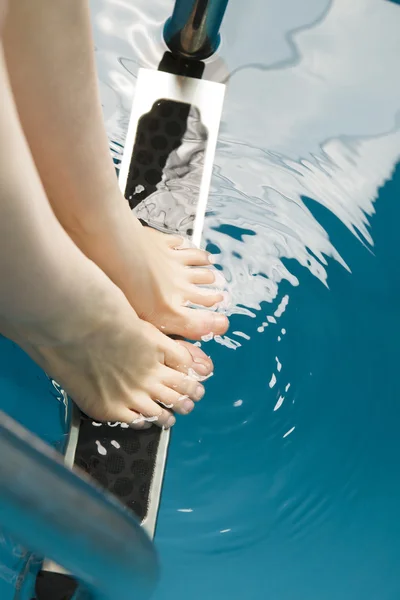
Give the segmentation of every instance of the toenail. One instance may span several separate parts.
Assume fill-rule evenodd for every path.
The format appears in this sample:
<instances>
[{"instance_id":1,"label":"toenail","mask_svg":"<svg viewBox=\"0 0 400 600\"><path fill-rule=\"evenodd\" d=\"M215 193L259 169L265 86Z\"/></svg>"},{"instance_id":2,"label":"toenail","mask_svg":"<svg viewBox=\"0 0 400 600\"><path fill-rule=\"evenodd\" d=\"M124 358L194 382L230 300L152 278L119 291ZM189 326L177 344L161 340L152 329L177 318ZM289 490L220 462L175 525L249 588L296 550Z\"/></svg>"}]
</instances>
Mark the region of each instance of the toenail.
<instances>
[{"instance_id":1,"label":"toenail","mask_svg":"<svg viewBox=\"0 0 400 600\"><path fill-rule=\"evenodd\" d=\"M176 419L172 416L170 416L167 421L165 425L165 428L168 429L174 425L176 421Z\"/></svg>"},{"instance_id":2,"label":"toenail","mask_svg":"<svg viewBox=\"0 0 400 600\"><path fill-rule=\"evenodd\" d=\"M196 364L195 371L200 375L206 375L209 373L210 369L204 364Z\"/></svg>"},{"instance_id":3,"label":"toenail","mask_svg":"<svg viewBox=\"0 0 400 600\"><path fill-rule=\"evenodd\" d=\"M214 316L214 321L215 329L225 329L227 325L228 321L226 316L220 313L215 313Z\"/></svg>"},{"instance_id":4,"label":"toenail","mask_svg":"<svg viewBox=\"0 0 400 600\"><path fill-rule=\"evenodd\" d=\"M205 361L201 359L200 359L195 358L193 362L195 363L197 372L204 375L210 372L210 364Z\"/></svg>"},{"instance_id":5,"label":"toenail","mask_svg":"<svg viewBox=\"0 0 400 600\"><path fill-rule=\"evenodd\" d=\"M194 395L195 399L199 400L204 396L205 392L205 390L203 386L201 385L197 385Z\"/></svg>"},{"instance_id":6,"label":"toenail","mask_svg":"<svg viewBox=\"0 0 400 600\"><path fill-rule=\"evenodd\" d=\"M194 405L193 401L189 400L185 400L182 404L182 408L183 410L186 414L190 413L193 409L194 407Z\"/></svg>"}]
</instances>

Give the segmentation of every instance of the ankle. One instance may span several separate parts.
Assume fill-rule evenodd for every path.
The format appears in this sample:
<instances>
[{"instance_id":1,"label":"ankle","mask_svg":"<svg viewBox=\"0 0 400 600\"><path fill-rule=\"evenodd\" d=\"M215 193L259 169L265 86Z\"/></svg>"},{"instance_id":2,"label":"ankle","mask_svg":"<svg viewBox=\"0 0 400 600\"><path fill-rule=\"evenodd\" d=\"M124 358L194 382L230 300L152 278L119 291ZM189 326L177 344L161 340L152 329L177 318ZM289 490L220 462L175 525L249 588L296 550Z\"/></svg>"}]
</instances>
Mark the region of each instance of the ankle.
<instances>
[{"instance_id":1,"label":"ankle","mask_svg":"<svg viewBox=\"0 0 400 600\"><path fill-rule=\"evenodd\" d=\"M74 343L83 343L101 330L112 327L118 317L129 312L131 318L136 316L120 289L112 283L104 273L89 261L87 262L91 268L85 273L81 273L77 269L76 278L76 285L66 286L63 300L55 303L53 310L36 314L25 314L9 316L0 315L0 333L22 346L45 346L52 347Z\"/></svg>"},{"instance_id":2,"label":"ankle","mask_svg":"<svg viewBox=\"0 0 400 600\"><path fill-rule=\"evenodd\" d=\"M136 227L141 227L139 220L133 214L127 202L121 193L119 189L110 192L107 198L107 202L99 202L94 210L84 208L77 214L70 214L64 218L62 223L64 228L70 236L79 246L87 240L98 240L102 238L106 239L115 232L125 227L128 221L132 228L132 222L137 222ZM91 203L87 205L92 208L95 203Z\"/></svg>"}]
</instances>

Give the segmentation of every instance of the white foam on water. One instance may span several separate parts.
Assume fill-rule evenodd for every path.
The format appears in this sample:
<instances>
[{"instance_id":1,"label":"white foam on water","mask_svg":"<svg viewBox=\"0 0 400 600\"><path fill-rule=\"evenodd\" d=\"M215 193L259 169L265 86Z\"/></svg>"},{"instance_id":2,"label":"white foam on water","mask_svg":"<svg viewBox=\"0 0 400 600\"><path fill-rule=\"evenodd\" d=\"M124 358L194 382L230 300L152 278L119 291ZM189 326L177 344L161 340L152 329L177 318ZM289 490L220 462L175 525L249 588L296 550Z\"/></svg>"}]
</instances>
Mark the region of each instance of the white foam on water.
<instances>
[{"instance_id":1,"label":"white foam on water","mask_svg":"<svg viewBox=\"0 0 400 600\"><path fill-rule=\"evenodd\" d=\"M289 296L287 293L282 299L279 304L274 314L277 318L281 317L283 313L284 313L289 302Z\"/></svg>"},{"instance_id":2,"label":"white foam on water","mask_svg":"<svg viewBox=\"0 0 400 600\"><path fill-rule=\"evenodd\" d=\"M211 331L210 333L201 337L201 340L204 342L208 342L212 340L214 336L214 335Z\"/></svg>"},{"instance_id":3,"label":"white foam on water","mask_svg":"<svg viewBox=\"0 0 400 600\"><path fill-rule=\"evenodd\" d=\"M180 395L182 396L178 397L178 402L181 402L187 399L189 399L189 396L187 395Z\"/></svg>"},{"instance_id":4,"label":"white foam on water","mask_svg":"<svg viewBox=\"0 0 400 600\"><path fill-rule=\"evenodd\" d=\"M147 417L143 417L143 421L151 423L154 422L158 421L159 417L157 416L151 416Z\"/></svg>"},{"instance_id":5,"label":"white foam on water","mask_svg":"<svg viewBox=\"0 0 400 600\"><path fill-rule=\"evenodd\" d=\"M295 426L293 427L283 435L283 438L285 438L289 436L295 429Z\"/></svg>"},{"instance_id":6,"label":"white foam on water","mask_svg":"<svg viewBox=\"0 0 400 600\"><path fill-rule=\"evenodd\" d=\"M277 411L282 405L284 401L284 396L280 396L274 408L274 411Z\"/></svg>"},{"instance_id":7,"label":"white foam on water","mask_svg":"<svg viewBox=\"0 0 400 600\"><path fill-rule=\"evenodd\" d=\"M107 449L101 444L99 440L96 440L96 444L98 453L101 455L107 455Z\"/></svg>"},{"instance_id":8,"label":"white foam on water","mask_svg":"<svg viewBox=\"0 0 400 600\"><path fill-rule=\"evenodd\" d=\"M201 375L191 368L188 369L188 375L187 373L186 378L194 379L200 382L206 381L207 380L213 376L213 372L207 375Z\"/></svg>"},{"instance_id":9,"label":"white foam on water","mask_svg":"<svg viewBox=\"0 0 400 600\"><path fill-rule=\"evenodd\" d=\"M249 340L251 339L249 335L243 332L239 331L233 331L232 334L243 338L247 340Z\"/></svg>"},{"instance_id":10,"label":"white foam on water","mask_svg":"<svg viewBox=\"0 0 400 600\"><path fill-rule=\"evenodd\" d=\"M108 426L113 428L116 427L125 428L129 428L129 424L120 422L107 422L107 424Z\"/></svg>"},{"instance_id":11,"label":"white foam on water","mask_svg":"<svg viewBox=\"0 0 400 600\"><path fill-rule=\"evenodd\" d=\"M61 402L67 410L68 404L68 397L65 391L58 382L57 382L53 379L50 378L51 383L57 393L57 400Z\"/></svg>"},{"instance_id":12,"label":"white foam on water","mask_svg":"<svg viewBox=\"0 0 400 600\"><path fill-rule=\"evenodd\" d=\"M173 408L173 404L167 404L163 402L160 400L156 400L157 403L163 406L168 409L169 409ZM179 398L178 399L179 401Z\"/></svg>"},{"instance_id":13,"label":"white foam on water","mask_svg":"<svg viewBox=\"0 0 400 600\"><path fill-rule=\"evenodd\" d=\"M231 338L227 336L221 336L217 335L214 337L214 341L219 344L229 348L235 350L240 347L241 347L242 344L236 340L234 340Z\"/></svg>"}]
</instances>

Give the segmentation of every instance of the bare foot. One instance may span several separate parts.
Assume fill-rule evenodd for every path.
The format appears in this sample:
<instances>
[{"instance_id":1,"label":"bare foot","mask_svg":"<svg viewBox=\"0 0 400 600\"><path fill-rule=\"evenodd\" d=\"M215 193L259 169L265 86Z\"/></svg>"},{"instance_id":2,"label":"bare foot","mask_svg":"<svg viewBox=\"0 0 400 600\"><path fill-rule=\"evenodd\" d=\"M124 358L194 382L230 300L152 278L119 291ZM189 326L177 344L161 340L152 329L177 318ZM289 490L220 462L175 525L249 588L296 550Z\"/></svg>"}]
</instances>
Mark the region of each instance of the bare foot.
<instances>
[{"instance_id":1,"label":"bare foot","mask_svg":"<svg viewBox=\"0 0 400 600\"><path fill-rule=\"evenodd\" d=\"M179 236L164 234L147 227L143 227L130 211L124 210L113 222L110 218L104 227L96 228L95 233L85 234L69 231L71 236L85 253L113 280L123 292L141 319L148 321L166 334L172 334L195 340L211 333L220 335L226 332L229 324L227 318L223 314L204 309L214 307L224 299L223 291L203 287L216 285L216 272L213 268L209 253L196 248L179 248L184 240ZM194 309L192 305L203 307Z\"/></svg>"},{"instance_id":2,"label":"bare foot","mask_svg":"<svg viewBox=\"0 0 400 600\"><path fill-rule=\"evenodd\" d=\"M177 340L176 344L177 343L186 349L190 354L192 361L190 368L198 374L202 378L208 378L213 374L214 366L212 361L210 357L203 352L199 347L194 345L191 343L181 340Z\"/></svg>"},{"instance_id":3,"label":"bare foot","mask_svg":"<svg viewBox=\"0 0 400 600\"><path fill-rule=\"evenodd\" d=\"M196 248L185 247L180 249L184 240L180 236L165 234L144 226L141 233L145 241L146 254L140 257L148 262L146 272L139 271L139 277L146 293L136 295L129 299L137 312L145 319L167 333L180 335L190 339L198 339L211 333L224 334L228 327L228 320L224 315L210 310L194 309L190 305L208 308L214 307L224 300L223 290L200 287L205 285L216 286L216 271L212 266L209 253Z\"/></svg>"},{"instance_id":4,"label":"bare foot","mask_svg":"<svg viewBox=\"0 0 400 600\"><path fill-rule=\"evenodd\" d=\"M191 412L196 402L203 397L205 390L199 380L211 373L213 368L212 362L199 348L191 347L188 343L171 340L150 324L139 319L119 290L113 296L113 303L103 304L95 327L77 339L76 334L70 339L48 343L34 343L35 334L22 332L17 328L3 332L15 341L50 375L59 382L84 413L98 421L117 421L129 424L135 428L147 427L149 422L169 429L175 422L174 412L183 415Z\"/></svg>"}]
</instances>

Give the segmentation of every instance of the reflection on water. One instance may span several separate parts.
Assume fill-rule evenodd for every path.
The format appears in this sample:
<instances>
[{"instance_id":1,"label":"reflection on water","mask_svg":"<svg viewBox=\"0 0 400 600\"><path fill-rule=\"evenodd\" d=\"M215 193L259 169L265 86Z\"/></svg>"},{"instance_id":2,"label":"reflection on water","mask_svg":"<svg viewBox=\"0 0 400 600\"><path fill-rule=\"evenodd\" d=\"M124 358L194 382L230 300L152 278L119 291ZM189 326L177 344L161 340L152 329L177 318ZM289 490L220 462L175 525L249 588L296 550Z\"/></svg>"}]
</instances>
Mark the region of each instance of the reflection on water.
<instances>
[{"instance_id":1,"label":"reflection on water","mask_svg":"<svg viewBox=\"0 0 400 600\"><path fill-rule=\"evenodd\" d=\"M258 309L262 300L273 301L277 294L279 282L286 278L293 286L299 283L283 263L282 258L294 258L327 284L326 257L333 257L346 268L352 268L332 245L328 234L304 203L303 198L308 197L328 208L361 240L374 244L368 229L368 217L373 214L378 189L391 175L400 151L400 133L397 115L400 105L400 81L394 76L400 42L398 36L399 12L396 6L374 0L324 2L324 11L320 2L307 1L305 9L291 0L280 4L268 2L266 6L255 2L246 19L234 5L228 11L222 55L231 72L215 168L214 187L210 200L207 239L222 251L221 261L231 283L235 304ZM98 59L106 119L116 155L121 154L138 65L156 66L160 51L160 27L170 9L155 2L150 10L134 3L106 0L94 6ZM219 232L220 223L232 223L258 234L238 240ZM249 29L245 44L236 30L244 21L243 37ZM263 35L250 34L251 28L258 27L261 19ZM380 25L380 36L376 29L377 18ZM274 36L268 36L269 28L273 28ZM271 39L277 40L276 47L271 45Z\"/></svg>"},{"instance_id":2,"label":"reflection on water","mask_svg":"<svg viewBox=\"0 0 400 600\"><path fill-rule=\"evenodd\" d=\"M1 410L56 449L63 453L67 441L70 417L65 393L55 381L48 378L44 372L17 346L13 343L0 336L0 388ZM14 599L15 589L30 556L22 547L18 546L6 530L1 530L0 535L0 600L9 600ZM8 460L3 455L1 460Z\"/></svg>"}]
</instances>

